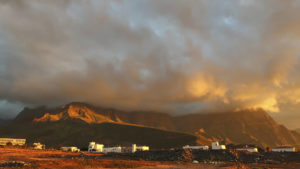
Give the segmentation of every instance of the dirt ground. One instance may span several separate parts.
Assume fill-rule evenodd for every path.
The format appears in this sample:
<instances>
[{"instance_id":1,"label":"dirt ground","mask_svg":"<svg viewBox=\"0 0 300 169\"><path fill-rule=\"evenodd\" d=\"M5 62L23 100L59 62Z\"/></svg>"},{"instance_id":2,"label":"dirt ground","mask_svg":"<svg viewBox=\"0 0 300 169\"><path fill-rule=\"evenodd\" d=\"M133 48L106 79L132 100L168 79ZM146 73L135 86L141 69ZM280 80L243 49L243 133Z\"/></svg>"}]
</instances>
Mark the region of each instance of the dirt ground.
<instances>
[{"instance_id":1,"label":"dirt ground","mask_svg":"<svg viewBox=\"0 0 300 169\"><path fill-rule=\"evenodd\" d=\"M246 168L244 169L253 168L283 168L300 169L300 165L294 164L258 164L246 165L239 163L220 163L206 164L204 163L194 164L190 162L169 162L147 161L140 160L138 161L114 159L110 159L106 158L101 154L75 153L62 152L58 150L37 150L17 148L0 148L0 168L24 168L33 169L40 168L53 169L51 168L60 169L87 169L110 168L120 168L155 169L211 169L231 169Z\"/></svg>"}]
</instances>

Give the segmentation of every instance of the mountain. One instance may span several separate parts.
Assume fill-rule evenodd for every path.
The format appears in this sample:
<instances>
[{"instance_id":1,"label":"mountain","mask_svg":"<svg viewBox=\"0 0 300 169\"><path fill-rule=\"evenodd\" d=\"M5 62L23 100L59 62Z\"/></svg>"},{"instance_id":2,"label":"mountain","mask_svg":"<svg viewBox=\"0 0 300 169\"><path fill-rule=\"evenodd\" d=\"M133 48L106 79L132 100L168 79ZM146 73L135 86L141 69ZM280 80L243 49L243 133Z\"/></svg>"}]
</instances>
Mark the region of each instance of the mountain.
<instances>
[{"instance_id":1,"label":"mountain","mask_svg":"<svg viewBox=\"0 0 300 169\"><path fill-rule=\"evenodd\" d=\"M232 112L213 114L207 114L203 115L195 114L176 118L177 130L182 132L195 133L202 129L202 133L204 132L208 137L213 138L224 140L228 142L244 144L256 144L262 146L294 145L299 144L300 140L300 136L298 133L288 130L285 126L277 124L266 112L261 109L256 110L246 110L238 112Z\"/></svg>"},{"instance_id":2,"label":"mountain","mask_svg":"<svg viewBox=\"0 0 300 169\"><path fill-rule=\"evenodd\" d=\"M108 140L106 143L122 141L129 144L130 141L118 135L118 130L114 130L116 134L113 140L111 135L107 135L108 131L104 132L101 128L109 126L116 126L116 128L122 128L122 133L134 133L139 136L143 132L145 139L139 143L145 143L146 138L152 141L147 144L150 145L154 138L160 138L167 135L159 135L165 132L179 139L177 140L166 138L166 142L157 143L153 146L160 147L167 146L171 144L180 146L184 144L208 144L214 140L219 140L227 143L246 144L255 144L263 146L295 145L300 143L300 137L299 133L289 130L285 127L276 123L266 112L261 109L253 110L247 110L236 112L213 113L207 114L195 114L176 116L172 116L168 114L155 112L137 111L128 112L119 110L97 107L88 104L80 103L70 103L70 104L55 108L50 109L45 107L41 107L34 109L25 108L16 118L12 126L27 126L31 127L37 125L38 127L36 132L50 132L49 137L57 137L55 131L66 125L78 132L76 134L81 135L81 132L87 133L89 130L102 131L99 137L99 141ZM18 129L8 132L4 134L19 133ZM91 132L86 138L92 139L93 134ZM37 135L34 133L23 134L24 137L29 135ZM70 122L74 123L74 119L78 125L69 125ZM4 129L0 129L0 134L4 133ZM46 141L45 137L36 137ZM154 130L158 132L156 135L152 134ZM137 140L136 135L131 141ZM135 131L141 131L136 134ZM64 131L57 131L59 133ZM7 127L5 130L9 130ZM175 144L172 142L178 142Z\"/></svg>"},{"instance_id":3,"label":"mountain","mask_svg":"<svg viewBox=\"0 0 300 169\"><path fill-rule=\"evenodd\" d=\"M90 141L95 141L109 146L120 145L126 145L128 146L134 143L141 145L148 145L152 148L162 148L181 147L187 144L196 144L198 138L190 134L164 130L132 124L125 123L116 118L113 118L96 113L86 106L80 106L77 104L71 104L48 110L46 107L41 107L33 109L25 108L15 119L11 124L0 128L0 136L3 137L26 138L29 145L35 142L41 142L45 144L49 147L57 148L63 146L76 146L85 149Z\"/></svg>"},{"instance_id":4,"label":"mountain","mask_svg":"<svg viewBox=\"0 0 300 169\"><path fill-rule=\"evenodd\" d=\"M163 148L180 147L186 144L195 144L197 140L197 137L190 135L176 132L172 132L146 127L142 127L131 125L127 125L112 123L104 123L96 124L98 123L89 124L79 120L66 120L68 121L63 121L39 123L19 123L0 128L0 136L19 138L26 138L28 145L38 141L43 143L50 147L57 148L63 146L76 146L85 149L90 141L95 141L109 146L122 145L128 146L134 143L141 145L148 145L152 148Z\"/></svg>"},{"instance_id":5,"label":"mountain","mask_svg":"<svg viewBox=\"0 0 300 169\"><path fill-rule=\"evenodd\" d=\"M6 119L0 119L0 127L3 126L7 125L12 122L12 120Z\"/></svg>"}]
</instances>

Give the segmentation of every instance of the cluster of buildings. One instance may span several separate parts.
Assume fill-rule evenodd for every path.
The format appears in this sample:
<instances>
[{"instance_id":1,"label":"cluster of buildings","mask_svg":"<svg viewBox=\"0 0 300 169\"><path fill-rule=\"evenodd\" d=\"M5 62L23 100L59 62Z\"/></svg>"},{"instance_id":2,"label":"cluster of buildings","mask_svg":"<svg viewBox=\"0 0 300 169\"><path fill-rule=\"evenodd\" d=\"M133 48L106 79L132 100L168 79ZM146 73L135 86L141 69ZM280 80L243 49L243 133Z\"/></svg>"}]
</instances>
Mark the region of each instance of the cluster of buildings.
<instances>
[{"instance_id":1,"label":"cluster of buildings","mask_svg":"<svg viewBox=\"0 0 300 169\"><path fill-rule=\"evenodd\" d=\"M132 145L132 147L120 147L122 146L114 147L104 147L104 145L102 144L98 144L95 142L90 142L88 148L88 152L106 153L118 153L129 152L133 153L137 151L149 151L149 146L138 146L135 144Z\"/></svg>"},{"instance_id":2,"label":"cluster of buildings","mask_svg":"<svg viewBox=\"0 0 300 169\"><path fill-rule=\"evenodd\" d=\"M184 148L182 149L187 149L200 150L209 150L209 146L193 146L187 145L182 147Z\"/></svg>"},{"instance_id":3,"label":"cluster of buildings","mask_svg":"<svg viewBox=\"0 0 300 169\"><path fill-rule=\"evenodd\" d=\"M0 138L0 146L12 145L13 146L24 146L26 143L26 139L22 139L8 138Z\"/></svg>"},{"instance_id":4,"label":"cluster of buildings","mask_svg":"<svg viewBox=\"0 0 300 169\"><path fill-rule=\"evenodd\" d=\"M88 148L88 152L91 153L106 153L104 154L111 153L133 153L137 151L149 151L149 146L138 146L135 144L134 144L130 147L123 147L119 146L113 147L104 147L104 145L103 144L99 144L95 142L90 142ZM80 149L76 147L61 147L61 150L64 152L80 152Z\"/></svg>"},{"instance_id":5,"label":"cluster of buildings","mask_svg":"<svg viewBox=\"0 0 300 169\"><path fill-rule=\"evenodd\" d=\"M205 145L206 146L191 146L187 145L182 147L184 148L182 149L186 149L199 150L209 150L209 146ZM211 147L212 150L226 150L226 146L224 145L220 145L219 142L212 142Z\"/></svg>"},{"instance_id":6,"label":"cluster of buildings","mask_svg":"<svg viewBox=\"0 0 300 169\"><path fill-rule=\"evenodd\" d=\"M276 147L271 149L272 152L296 152L296 148L291 146L279 146L281 147ZM259 148L251 146L249 148L247 145L241 148L236 148L233 150L240 151L245 151L253 153L257 153ZM183 149L201 150L210 150L210 147L205 145L206 146L191 146L187 145L182 147L184 148ZM226 150L226 146L224 145L220 145L219 142L212 142L211 149L212 150Z\"/></svg>"},{"instance_id":7,"label":"cluster of buildings","mask_svg":"<svg viewBox=\"0 0 300 169\"><path fill-rule=\"evenodd\" d=\"M287 146L282 146L274 148L273 147L272 152L296 152L296 148L295 147Z\"/></svg>"},{"instance_id":8,"label":"cluster of buildings","mask_svg":"<svg viewBox=\"0 0 300 169\"><path fill-rule=\"evenodd\" d=\"M16 146L25 146L26 144L26 139L22 139L10 138L0 138L0 146L9 146L7 145ZM45 144L42 144L38 142L34 143L33 142L32 148L33 146L33 149L41 150L46 148Z\"/></svg>"},{"instance_id":9,"label":"cluster of buildings","mask_svg":"<svg viewBox=\"0 0 300 169\"><path fill-rule=\"evenodd\" d=\"M138 146L134 144L130 147L123 147L119 146L113 147L104 147L104 145L103 144L99 144L95 142L90 142L88 148L88 152L93 153L91 152L102 153L134 153L138 151L148 151L150 150L149 146ZM202 150L226 150L226 146L224 145L219 144L219 142L212 142L211 147L207 146L208 145L200 146L193 146L187 145L182 147L183 149ZM26 139L6 138L0 138L0 146L5 146L9 145L14 146L25 146L26 144ZM291 146L279 146L281 147L276 147L271 149L272 152L296 152L296 148ZM236 148L233 150L241 151L245 151L253 153L259 152L257 147L249 146L245 146L243 147ZM61 150L65 152L80 152L80 149L76 147L61 147ZM47 147L45 145L38 142L32 144L33 149L40 150L44 149Z\"/></svg>"}]
</instances>

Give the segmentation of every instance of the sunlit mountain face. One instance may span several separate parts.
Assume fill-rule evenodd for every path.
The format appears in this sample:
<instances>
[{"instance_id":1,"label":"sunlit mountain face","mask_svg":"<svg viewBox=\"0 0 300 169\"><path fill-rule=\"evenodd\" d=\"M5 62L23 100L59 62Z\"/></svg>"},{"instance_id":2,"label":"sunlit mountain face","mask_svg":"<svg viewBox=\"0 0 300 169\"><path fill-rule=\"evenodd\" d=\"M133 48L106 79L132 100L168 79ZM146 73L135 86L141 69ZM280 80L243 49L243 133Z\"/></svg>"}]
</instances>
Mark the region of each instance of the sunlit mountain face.
<instances>
[{"instance_id":1,"label":"sunlit mountain face","mask_svg":"<svg viewBox=\"0 0 300 169\"><path fill-rule=\"evenodd\" d=\"M16 118L0 128L0 135L4 137L22 137L26 136L29 142L40 140L52 146L57 147L63 143L71 145L74 140L78 140L75 145L81 147L85 145L91 139L100 141L104 140L108 144L125 144L129 145L138 141L138 144L154 146L158 148L178 147L188 144L210 145L212 141L220 140L225 144L253 144L262 147L271 147L283 145L298 145L300 141L300 134L295 131L289 130L284 126L277 123L263 109L251 110L246 110L235 112L231 112L200 114L193 114L174 116L162 113L147 111L126 111L108 108L94 106L89 104L77 102L73 102L68 104L53 108L42 107L36 108L26 108L18 114ZM79 134L82 138L78 139Z\"/></svg>"},{"instance_id":2,"label":"sunlit mountain face","mask_svg":"<svg viewBox=\"0 0 300 169\"><path fill-rule=\"evenodd\" d=\"M86 1L74 0L64 0L40 1L36 0L18 1L0 0L0 118L12 118L26 106L33 107L43 105L53 107L74 101L86 102L95 105L131 111L136 110L167 112L173 115L184 115L193 113L236 112L248 109L256 110L262 108L279 122L290 128L300 128L300 21L300 1L296 0L283 1L279 0L212 0L208 1L178 0L152 1L148 0L116 1L90 0Z\"/></svg>"}]
</instances>

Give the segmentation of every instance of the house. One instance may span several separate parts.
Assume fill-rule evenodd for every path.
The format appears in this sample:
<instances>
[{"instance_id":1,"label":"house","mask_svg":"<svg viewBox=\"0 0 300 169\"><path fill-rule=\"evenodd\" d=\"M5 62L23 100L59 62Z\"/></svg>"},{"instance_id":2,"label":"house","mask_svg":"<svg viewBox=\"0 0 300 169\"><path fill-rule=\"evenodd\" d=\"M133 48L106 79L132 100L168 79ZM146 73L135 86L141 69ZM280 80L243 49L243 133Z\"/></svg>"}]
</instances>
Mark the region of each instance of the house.
<instances>
[{"instance_id":1,"label":"house","mask_svg":"<svg viewBox=\"0 0 300 169\"><path fill-rule=\"evenodd\" d=\"M104 145L102 144L98 144L95 142L91 142L89 143L88 152L92 152L107 153L128 153L132 152L133 153L137 151L149 151L149 146L136 146L136 144L133 144L132 147L120 147L122 146L114 147L104 147Z\"/></svg>"},{"instance_id":2,"label":"house","mask_svg":"<svg viewBox=\"0 0 300 169\"><path fill-rule=\"evenodd\" d=\"M274 148L273 147L272 152L296 152L296 148L295 147L287 146L282 146Z\"/></svg>"},{"instance_id":3,"label":"house","mask_svg":"<svg viewBox=\"0 0 300 169\"><path fill-rule=\"evenodd\" d=\"M182 147L184 148L182 149L186 149L199 150L209 150L209 146L191 146L187 145Z\"/></svg>"},{"instance_id":4,"label":"house","mask_svg":"<svg viewBox=\"0 0 300 169\"><path fill-rule=\"evenodd\" d=\"M104 145L102 144L96 144L95 142L91 142L89 143L88 152L103 152Z\"/></svg>"},{"instance_id":5,"label":"house","mask_svg":"<svg viewBox=\"0 0 300 169\"><path fill-rule=\"evenodd\" d=\"M91 142L89 143L88 152L108 153L122 153L122 147L118 146L120 147L104 147L104 145L102 144L98 144L95 142Z\"/></svg>"},{"instance_id":6,"label":"house","mask_svg":"<svg viewBox=\"0 0 300 169\"><path fill-rule=\"evenodd\" d=\"M22 139L8 138L0 138L0 146L12 145L13 146L24 146L26 143L26 139Z\"/></svg>"},{"instance_id":7,"label":"house","mask_svg":"<svg viewBox=\"0 0 300 169\"><path fill-rule=\"evenodd\" d=\"M79 151L81 150L76 147L61 147L61 150L64 152L81 152Z\"/></svg>"},{"instance_id":8,"label":"house","mask_svg":"<svg viewBox=\"0 0 300 169\"><path fill-rule=\"evenodd\" d=\"M45 149L45 145L38 142L37 143L33 143L33 149L40 150L41 150Z\"/></svg>"},{"instance_id":9,"label":"house","mask_svg":"<svg viewBox=\"0 0 300 169\"><path fill-rule=\"evenodd\" d=\"M106 148L104 147L102 152L105 153L122 153L122 147L118 146L120 147L108 147Z\"/></svg>"},{"instance_id":10,"label":"house","mask_svg":"<svg viewBox=\"0 0 300 169\"><path fill-rule=\"evenodd\" d=\"M149 151L150 147L149 149L149 146L137 146L136 149L136 151Z\"/></svg>"},{"instance_id":11,"label":"house","mask_svg":"<svg viewBox=\"0 0 300 169\"><path fill-rule=\"evenodd\" d=\"M149 146L136 146L136 144L133 144L132 147L132 153L136 152L137 151L149 151L150 150Z\"/></svg>"},{"instance_id":12,"label":"house","mask_svg":"<svg viewBox=\"0 0 300 169\"><path fill-rule=\"evenodd\" d=\"M121 153L122 151L122 147L118 146L120 147L104 147L104 145L102 144L98 144L95 142L91 142L89 143L88 152L108 153Z\"/></svg>"},{"instance_id":13,"label":"house","mask_svg":"<svg viewBox=\"0 0 300 169\"><path fill-rule=\"evenodd\" d=\"M240 151L247 151L253 153L259 152L257 151L259 150L255 147L248 147L244 148L239 148L235 150Z\"/></svg>"},{"instance_id":14,"label":"house","mask_svg":"<svg viewBox=\"0 0 300 169\"><path fill-rule=\"evenodd\" d=\"M219 145L219 142L212 142L212 150L225 150L226 148L226 146L224 145Z\"/></svg>"}]
</instances>

